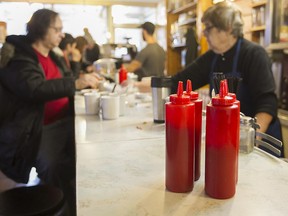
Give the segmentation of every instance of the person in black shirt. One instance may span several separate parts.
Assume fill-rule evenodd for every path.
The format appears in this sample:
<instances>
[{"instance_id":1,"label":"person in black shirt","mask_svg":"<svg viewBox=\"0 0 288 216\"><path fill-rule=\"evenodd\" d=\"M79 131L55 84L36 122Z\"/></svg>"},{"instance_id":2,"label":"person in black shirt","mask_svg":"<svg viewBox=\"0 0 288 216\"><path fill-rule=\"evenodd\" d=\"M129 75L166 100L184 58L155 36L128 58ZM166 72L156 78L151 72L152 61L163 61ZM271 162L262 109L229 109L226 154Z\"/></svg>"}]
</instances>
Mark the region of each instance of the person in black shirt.
<instances>
[{"instance_id":1,"label":"person in black shirt","mask_svg":"<svg viewBox=\"0 0 288 216\"><path fill-rule=\"evenodd\" d=\"M177 85L179 80L186 82L187 78L191 80L193 85L193 89L197 89L207 84L210 84L210 92L214 86L213 83L213 76L217 73L221 72L226 77L231 77L241 79L240 85L237 91L237 98L241 103L241 112L248 116L257 118L257 121L260 126L259 132L265 132L282 141L281 127L277 115L277 98L275 92L275 83L271 68L271 62L264 48L243 38L243 23L240 10L235 7L232 3L222 2L212 6L205 11L202 18L202 22L205 26L203 33L207 40L210 49L206 53L199 57L189 65L182 71L172 77L173 83L172 92L176 92Z\"/></svg>"}]
</instances>

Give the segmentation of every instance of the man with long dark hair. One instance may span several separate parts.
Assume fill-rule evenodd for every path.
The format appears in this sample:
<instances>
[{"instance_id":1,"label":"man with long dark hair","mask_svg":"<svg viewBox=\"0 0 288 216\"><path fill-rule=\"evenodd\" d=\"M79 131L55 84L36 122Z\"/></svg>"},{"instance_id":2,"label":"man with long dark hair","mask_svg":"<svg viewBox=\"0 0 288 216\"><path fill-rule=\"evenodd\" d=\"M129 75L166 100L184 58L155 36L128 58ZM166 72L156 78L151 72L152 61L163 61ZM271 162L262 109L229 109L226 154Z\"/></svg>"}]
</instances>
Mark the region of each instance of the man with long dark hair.
<instances>
[{"instance_id":1,"label":"man with long dark hair","mask_svg":"<svg viewBox=\"0 0 288 216\"><path fill-rule=\"evenodd\" d=\"M10 35L6 38L6 42L11 45L11 57L0 73L0 77L1 83L10 95L9 100L5 106L10 106L9 112L1 119L0 136L0 170L8 177L17 182L26 183L29 178L29 174L32 167L36 167L37 173L42 183L56 186L62 189L69 207L69 215L76 215L76 194L75 185L76 167L75 146L74 123L74 93L78 85L79 80L75 80L71 71L65 69L52 49L58 46L64 35L62 31L63 26L59 14L51 10L45 9L40 9L34 13L27 25L27 35L23 36Z\"/></svg>"}]
</instances>

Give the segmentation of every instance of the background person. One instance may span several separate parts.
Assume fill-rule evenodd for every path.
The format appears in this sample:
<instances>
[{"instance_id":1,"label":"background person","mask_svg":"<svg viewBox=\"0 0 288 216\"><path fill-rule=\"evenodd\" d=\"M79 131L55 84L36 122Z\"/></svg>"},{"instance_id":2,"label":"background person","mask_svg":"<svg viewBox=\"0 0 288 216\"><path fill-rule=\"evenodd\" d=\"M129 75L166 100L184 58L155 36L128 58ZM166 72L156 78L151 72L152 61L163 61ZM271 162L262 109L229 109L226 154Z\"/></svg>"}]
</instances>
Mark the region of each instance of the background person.
<instances>
[{"instance_id":1,"label":"background person","mask_svg":"<svg viewBox=\"0 0 288 216\"><path fill-rule=\"evenodd\" d=\"M89 31L88 28L84 28L83 30L84 32L84 36L86 39L88 43L88 45L85 51L85 57L84 55L85 60L91 64L92 64L100 58L100 48L98 44L95 41Z\"/></svg>"},{"instance_id":2,"label":"background person","mask_svg":"<svg viewBox=\"0 0 288 216\"><path fill-rule=\"evenodd\" d=\"M80 51L81 55L81 69L83 72L84 73L89 73L94 71L93 65L89 62L86 60L85 55L86 51L88 47L88 43L87 39L83 36L78 36L75 38L76 44L76 48Z\"/></svg>"},{"instance_id":3,"label":"background person","mask_svg":"<svg viewBox=\"0 0 288 216\"><path fill-rule=\"evenodd\" d=\"M155 25L153 23L149 22L145 22L145 23L141 25L142 31L143 40L147 42L147 43L146 47L139 52L131 63L126 65L125 66L128 72L133 72L138 75L138 80L141 80L143 76L144 77L159 76L163 76L165 68L166 56L164 49L158 44L154 36L155 29Z\"/></svg>"},{"instance_id":4,"label":"background person","mask_svg":"<svg viewBox=\"0 0 288 216\"><path fill-rule=\"evenodd\" d=\"M211 49L194 61L181 72L172 77L173 83L172 92L176 92L176 88L179 80L186 82L187 78L191 80L193 85L193 89L197 89L209 83L211 89L213 86L213 76L214 72L221 72L228 77L242 78L237 94L237 98L241 103L241 112L250 117L257 117L257 121L260 126L259 131L267 133L282 141L281 126L277 116L277 99L274 92L275 88L274 78L272 73L270 60L264 48L243 38L243 23L240 10L235 7L232 3L222 2L216 4L205 11L202 18L202 23L206 26L203 32Z\"/></svg>"},{"instance_id":5,"label":"background person","mask_svg":"<svg viewBox=\"0 0 288 216\"><path fill-rule=\"evenodd\" d=\"M74 77L78 78L81 71L81 63L80 63L82 56L80 52L76 47L76 43L75 38L70 34L65 32L64 37L61 41L58 47L56 47L53 49L57 54L58 52L61 58L62 58L63 62L67 67L73 71L73 73ZM60 50L58 49L56 48L60 48Z\"/></svg>"},{"instance_id":6,"label":"background person","mask_svg":"<svg viewBox=\"0 0 288 216\"><path fill-rule=\"evenodd\" d=\"M76 79L76 83L77 83L76 87L78 91L79 90L85 88L97 88L100 79L98 75L95 74L97 73L82 73L81 68L81 60L82 56L80 52L76 47L76 41L74 37L70 34L66 33L65 34L64 38L60 41L59 47L54 48L53 51L54 51L59 55L60 59L65 67L67 71L72 71L73 75Z\"/></svg>"}]
</instances>

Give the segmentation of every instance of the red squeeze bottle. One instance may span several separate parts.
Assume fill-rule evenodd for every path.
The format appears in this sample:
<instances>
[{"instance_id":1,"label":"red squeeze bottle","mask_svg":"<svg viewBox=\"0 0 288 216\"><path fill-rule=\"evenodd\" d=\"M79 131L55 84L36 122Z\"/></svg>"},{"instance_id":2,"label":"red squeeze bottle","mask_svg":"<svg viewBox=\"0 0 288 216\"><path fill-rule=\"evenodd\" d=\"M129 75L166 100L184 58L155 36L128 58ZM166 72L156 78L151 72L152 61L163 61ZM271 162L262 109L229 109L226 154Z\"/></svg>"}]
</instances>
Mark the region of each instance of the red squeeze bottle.
<instances>
[{"instance_id":1,"label":"red squeeze bottle","mask_svg":"<svg viewBox=\"0 0 288 216\"><path fill-rule=\"evenodd\" d=\"M228 96L232 97L233 99L233 103L238 106L239 112L239 116L240 114L240 102L241 101L237 100L236 95L235 93L230 93L229 91L227 79L224 79L224 83L226 89L227 87ZM239 143L238 141L236 152L237 152L236 156L237 154L236 163L236 184L238 181L238 160L239 152L240 138L240 134L238 134L239 139ZM239 123L240 125L240 122Z\"/></svg>"},{"instance_id":2,"label":"red squeeze bottle","mask_svg":"<svg viewBox=\"0 0 288 216\"><path fill-rule=\"evenodd\" d=\"M192 103L193 102L195 105L195 173L194 180L196 181L200 178L201 162L201 148L202 128L202 101L203 100L199 99L199 96L197 92L192 91L192 85L191 80L187 80L186 86L186 90L185 94L189 96Z\"/></svg>"},{"instance_id":3,"label":"red squeeze bottle","mask_svg":"<svg viewBox=\"0 0 288 216\"><path fill-rule=\"evenodd\" d=\"M170 95L170 102L165 103L166 113L165 123L166 129L166 186L167 190L174 192L180 193L187 192L193 190L194 184L194 148L195 132L194 128L195 124L195 104L190 102L190 97L183 94L183 82L179 81L177 94Z\"/></svg>"},{"instance_id":4,"label":"red squeeze bottle","mask_svg":"<svg viewBox=\"0 0 288 216\"><path fill-rule=\"evenodd\" d=\"M238 106L234 104L234 99L228 95L228 88L225 88L225 81L220 81L220 90L219 94L212 98L212 103L208 104L206 108L206 140L205 163L205 193L213 198L222 199L230 198L234 196L236 189L236 172L237 150L237 146L239 143L239 139L240 115Z\"/></svg>"},{"instance_id":5,"label":"red squeeze bottle","mask_svg":"<svg viewBox=\"0 0 288 216\"><path fill-rule=\"evenodd\" d=\"M121 67L119 71L119 83L120 85L123 81L127 80L127 71L123 65L121 65Z\"/></svg>"}]
</instances>

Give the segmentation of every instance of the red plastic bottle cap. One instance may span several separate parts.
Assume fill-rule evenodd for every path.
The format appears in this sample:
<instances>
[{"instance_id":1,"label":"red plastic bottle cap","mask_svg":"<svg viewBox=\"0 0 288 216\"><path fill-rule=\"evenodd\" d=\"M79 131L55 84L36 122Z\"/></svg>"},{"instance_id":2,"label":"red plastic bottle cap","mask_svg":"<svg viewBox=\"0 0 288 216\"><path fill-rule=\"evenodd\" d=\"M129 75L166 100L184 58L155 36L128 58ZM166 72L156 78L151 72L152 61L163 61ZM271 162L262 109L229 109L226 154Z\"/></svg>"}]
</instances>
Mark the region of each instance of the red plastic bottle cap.
<instances>
[{"instance_id":1,"label":"red plastic bottle cap","mask_svg":"<svg viewBox=\"0 0 288 216\"><path fill-rule=\"evenodd\" d=\"M220 83L220 87L219 94L212 98L212 105L219 106L228 106L232 105L235 101L236 100L232 97L228 95L228 93L227 80L222 80Z\"/></svg>"},{"instance_id":2,"label":"red plastic bottle cap","mask_svg":"<svg viewBox=\"0 0 288 216\"><path fill-rule=\"evenodd\" d=\"M186 92L184 92L184 94L189 96L190 98L190 100L197 100L199 98L199 94L197 92L193 91L192 90L192 84L191 80L188 79L186 85Z\"/></svg>"},{"instance_id":3,"label":"red plastic bottle cap","mask_svg":"<svg viewBox=\"0 0 288 216\"><path fill-rule=\"evenodd\" d=\"M227 95L233 98L235 103L236 99L236 94L234 93L230 93L228 87L228 83L227 79L225 79L223 80L224 84L225 92L227 88Z\"/></svg>"},{"instance_id":4,"label":"red plastic bottle cap","mask_svg":"<svg viewBox=\"0 0 288 216\"><path fill-rule=\"evenodd\" d=\"M170 102L173 104L179 105L188 104L190 103L190 98L189 96L184 94L183 91L183 82L181 81L178 82L178 87L177 94L174 94L170 95Z\"/></svg>"},{"instance_id":5,"label":"red plastic bottle cap","mask_svg":"<svg viewBox=\"0 0 288 216\"><path fill-rule=\"evenodd\" d=\"M228 92L228 96L232 97L234 99L234 103L236 100L236 95L237 94L233 93Z\"/></svg>"}]
</instances>

